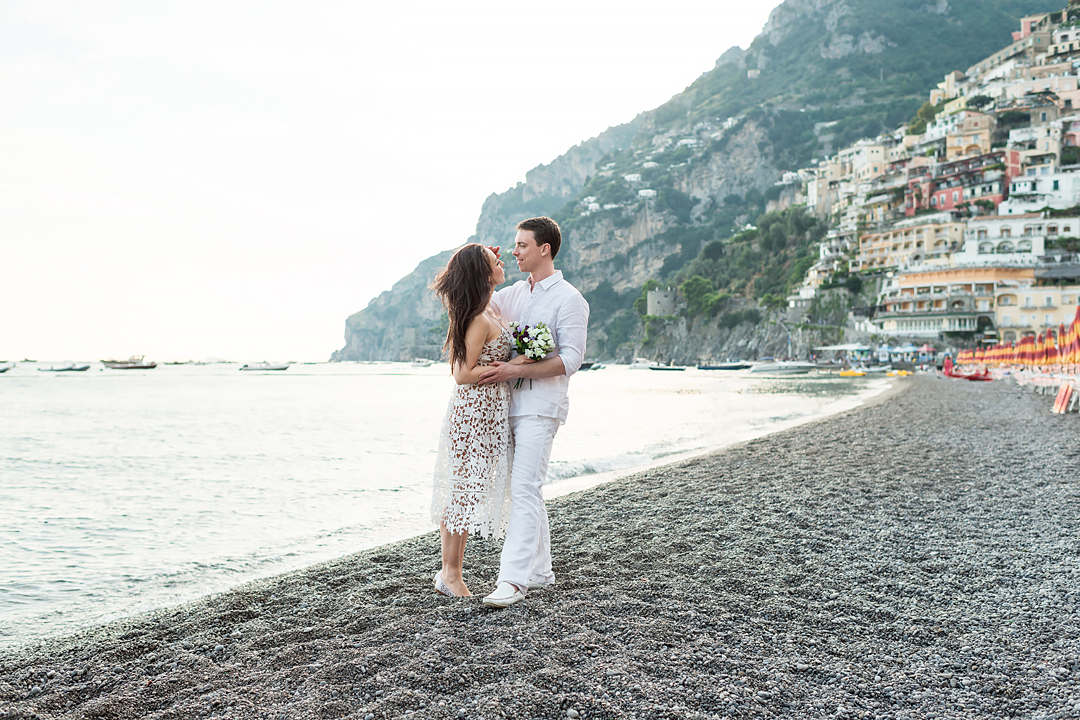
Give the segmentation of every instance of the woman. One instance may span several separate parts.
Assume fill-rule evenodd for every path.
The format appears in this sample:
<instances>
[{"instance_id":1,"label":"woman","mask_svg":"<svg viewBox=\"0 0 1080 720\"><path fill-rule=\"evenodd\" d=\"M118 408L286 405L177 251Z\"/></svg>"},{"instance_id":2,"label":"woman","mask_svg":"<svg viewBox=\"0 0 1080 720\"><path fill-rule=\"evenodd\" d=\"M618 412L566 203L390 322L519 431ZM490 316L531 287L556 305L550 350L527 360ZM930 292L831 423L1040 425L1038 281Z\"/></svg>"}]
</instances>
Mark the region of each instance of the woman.
<instances>
[{"instance_id":1,"label":"woman","mask_svg":"<svg viewBox=\"0 0 1080 720\"><path fill-rule=\"evenodd\" d=\"M509 480L512 448L508 417L510 397L507 383L476 384L484 366L511 358L512 338L489 303L495 287L505 280L503 265L497 254L498 249L471 243L458 250L432 285L448 310L449 324L445 345L456 386L443 423L434 478L432 517L441 526L442 568L434 577L436 591L451 596L467 596L471 594L461 575L467 535L478 532L483 537L502 537L509 518ZM523 357L513 362L525 362Z\"/></svg>"}]
</instances>

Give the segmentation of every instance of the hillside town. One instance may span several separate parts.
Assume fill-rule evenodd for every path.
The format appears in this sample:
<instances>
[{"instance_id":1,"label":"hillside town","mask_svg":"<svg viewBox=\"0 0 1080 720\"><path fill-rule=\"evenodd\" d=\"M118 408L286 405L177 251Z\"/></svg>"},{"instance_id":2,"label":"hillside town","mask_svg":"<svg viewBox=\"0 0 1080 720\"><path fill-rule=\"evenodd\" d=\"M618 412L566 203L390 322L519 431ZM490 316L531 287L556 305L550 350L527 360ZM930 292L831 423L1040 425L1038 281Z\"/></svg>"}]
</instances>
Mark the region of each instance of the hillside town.
<instances>
[{"instance_id":1,"label":"hillside town","mask_svg":"<svg viewBox=\"0 0 1080 720\"><path fill-rule=\"evenodd\" d=\"M868 332L915 342L939 341L954 347L992 346L1055 333L1072 322L1080 296L1080 0L1072 0L1064 10L1023 17L1009 45L965 70L950 71L934 89L914 120L892 133L858 141L811 167L786 174L781 183L796 188L800 202L831 223L818 259L788 303L792 308L807 305L837 278L856 273L877 283L878 299L857 321Z\"/></svg>"}]
</instances>

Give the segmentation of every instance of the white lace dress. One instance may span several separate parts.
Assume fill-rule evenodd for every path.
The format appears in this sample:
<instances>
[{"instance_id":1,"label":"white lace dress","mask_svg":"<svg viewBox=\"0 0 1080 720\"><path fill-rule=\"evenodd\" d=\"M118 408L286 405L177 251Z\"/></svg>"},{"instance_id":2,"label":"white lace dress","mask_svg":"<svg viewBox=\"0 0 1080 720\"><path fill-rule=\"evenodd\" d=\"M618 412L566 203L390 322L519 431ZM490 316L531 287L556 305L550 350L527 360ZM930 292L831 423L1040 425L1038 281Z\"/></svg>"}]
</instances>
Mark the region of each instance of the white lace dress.
<instances>
[{"instance_id":1,"label":"white lace dress","mask_svg":"<svg viewBox=\"0 0 1080 720\"><path fill-rule=\"evenodd\" d=\"M503 537L509 521L510 498L509 485L513 449L509 421L510 391L508 382L484 385L470 384L456 385L443 422L435 468L431 516L435 523L444 522L451 533L467 532L485 537ZM484 344L477 365L489 365L495 361L505 361L510 358L512 341L508 331L504 330L497 337Z\"/></svg>"}]
</instances>

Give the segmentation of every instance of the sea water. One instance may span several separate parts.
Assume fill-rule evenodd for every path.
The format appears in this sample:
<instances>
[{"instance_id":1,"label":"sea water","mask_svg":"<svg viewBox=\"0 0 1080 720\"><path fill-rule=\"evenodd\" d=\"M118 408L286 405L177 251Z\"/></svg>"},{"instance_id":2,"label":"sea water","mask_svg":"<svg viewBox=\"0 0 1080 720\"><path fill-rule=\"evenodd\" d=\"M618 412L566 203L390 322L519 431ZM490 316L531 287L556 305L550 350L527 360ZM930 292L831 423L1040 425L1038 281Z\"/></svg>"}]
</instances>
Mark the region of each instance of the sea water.
<instances>
[{"instance_id":1,"label":"sea water","mask_svg":"<svg viewBox=\"0 0 1080 720\"><path fill-rule=\"evenodd\" d=\"M282 372L242 373L236 364L164 366L148 371L110 371L95 364L84 373L44 373L25 363L0 376L0 649L222 590L250 579L271 575L433 529L429 514L431 475L440 426L452 386L445 363L423 368L397 363L297 364ZM707 371L659 372L616 366L576 374L571 381L570 417L555 438L547 496L583 488L635 469L707 451L854 406L888 386L888 380L809 375L770 379L743 372Z\"/></svg>"}]
</instances>

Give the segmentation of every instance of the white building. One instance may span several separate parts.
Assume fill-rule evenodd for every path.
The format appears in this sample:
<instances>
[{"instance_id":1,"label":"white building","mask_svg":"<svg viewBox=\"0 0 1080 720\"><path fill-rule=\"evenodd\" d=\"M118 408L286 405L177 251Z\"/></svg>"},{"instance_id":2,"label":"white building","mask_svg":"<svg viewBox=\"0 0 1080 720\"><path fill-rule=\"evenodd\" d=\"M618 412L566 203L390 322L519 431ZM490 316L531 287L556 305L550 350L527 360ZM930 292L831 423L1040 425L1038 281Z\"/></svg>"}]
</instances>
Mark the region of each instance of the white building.
<instances>
[{"instance_id":1,"label":"white building","mask_svg":"<svg viewBox=\"0 0 1080 720\"><path fill-rule=\"evenodd\" d=\"M623 176L623 179L627 182L632 184L637 183L641 181L641 175L638 173L631 173Z\"/></svg>"},{"instance_id":2,"label":"white building","mask_svg":"<svg viewBox=\"0 0 1080 720\"><path fill-rule=\"evenodd\" d=\"M1080 172L1058 172L1049 175L1039 176L1027 176L1014 178L1010 183L1009 199L1000 204L998 210L999 215L1015 215L1036 212L1047 207L1055 209L1066 209L1080 204Z\"/></svg>"},{"instance_id":3,"label":"white building","mask_svg":"<svg viewBox=\"0 0 1080 720\"><path fill-rule=\"evenodd\" d=\"M1045 241L1049 226L1053 225L1055 234L1059 233L1059 226L1076 226L1080 218L1062 221L1044 219L1038 212L1006 216L991 216L971 218L964 229L964 248L952 254L949 265L991 265L1004 263L1017 264L1034 264L1045 252Z\"/></svg>"},{"instance_id":4,"label":"white building","mask_svg":"<svg viewBox=\"0 0 1080 720\"><path fill-rule=\"evenodd\" d=\"M657 191L653 189L646 188L640 189L637 193L638 197L647 199L651 198L655 198L657 195Z\"/></svg>"}]
</instances>

